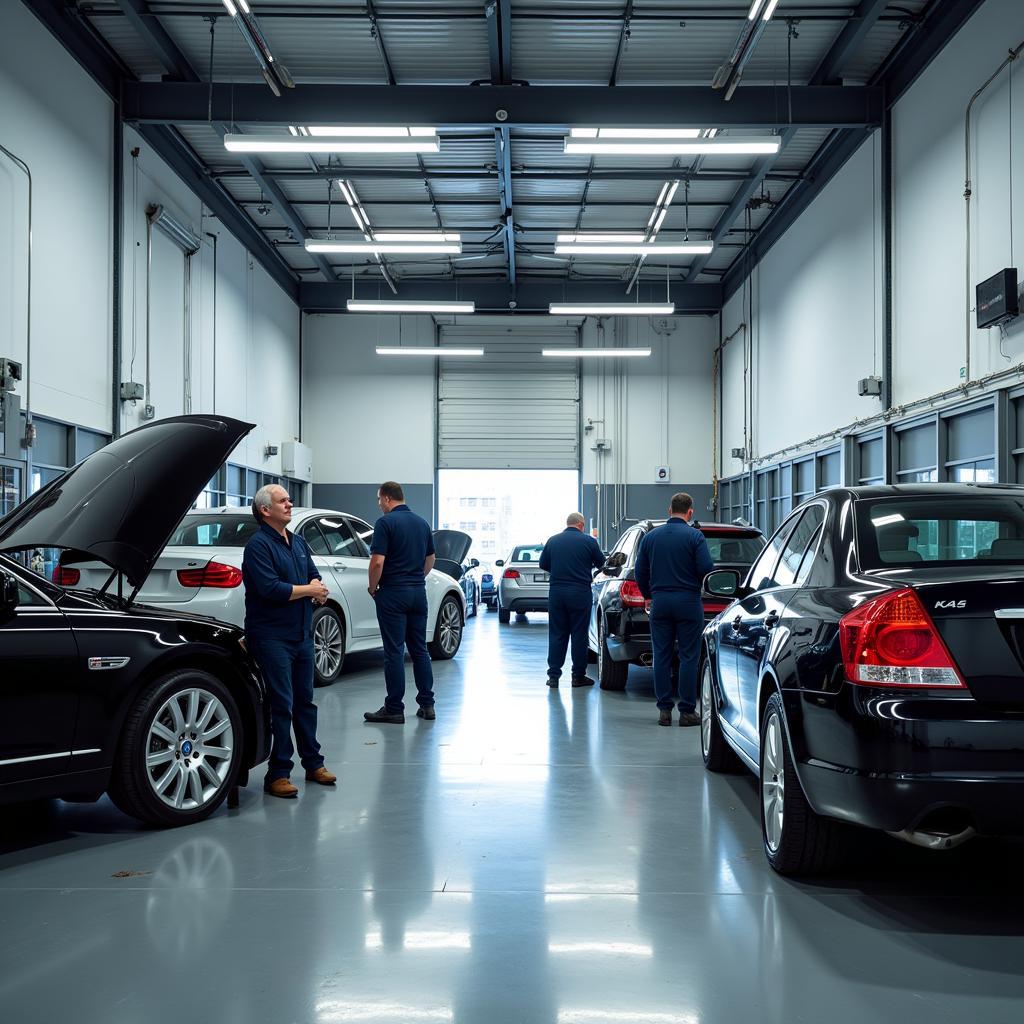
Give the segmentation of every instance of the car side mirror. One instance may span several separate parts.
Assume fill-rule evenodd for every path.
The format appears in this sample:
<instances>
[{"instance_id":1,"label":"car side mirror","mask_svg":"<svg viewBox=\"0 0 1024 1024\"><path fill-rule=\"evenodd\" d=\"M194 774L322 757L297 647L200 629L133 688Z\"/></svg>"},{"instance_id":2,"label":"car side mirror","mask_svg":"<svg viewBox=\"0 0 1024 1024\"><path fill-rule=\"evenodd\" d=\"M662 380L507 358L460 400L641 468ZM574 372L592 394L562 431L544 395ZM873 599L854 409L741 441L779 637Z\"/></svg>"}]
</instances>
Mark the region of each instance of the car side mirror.
<instances>
[{"instance_id":1,"label":"car side mirror","mask_svg":"<svg viewBox=\"0 0 1024 1024\"><path fill-rule=\"evenodd\" d=\"M475 568L479 567L480 563L478 559L472 558L470 563L470 567L475 569Z\"/></svg>"},{"instance_id":2,"label":"car side mirror","mask_svg":"<svg viewBox=\"0 0 1024 1024\"><path fill-rule=\"evenodd\" d=\"M625 563L627 558L626 553L622 551L618 551L609 555L605 563L605 570L621 568Z\"/></svg>"},{"instance_id":3,"label":"car side mirror","mask_svg":"<svg viewBox=\"0 0 1024 1024\"><path fill-rule=\"evenodd\" d=\"M734 598L740 595L741 587L740 574L734 569L720 569L711 572L704 578L703 588L706 593L717 597Z\"/></svg>"},{"instance_id":4,"label":"car side mirror","mask_svg":"<svg viewBox=\"0 0 1024 1024\"><path fill-rule=\"evenodd\" d=\"M494 563L496 567L501 567L505 564L503 560L496 560L495 563Z\"/></svg>"},{"instance_id":5,"label":"car side mirror","mask_svg":"<svg viewBox=\"0 0 1024 1024\"><path fill-rule=\"evenodd\" d=\"M6 617L13 614L19 603L19 591L17 582L14 577L7 573L0 573L0 615Z\"/></svg>"}]
</instances>

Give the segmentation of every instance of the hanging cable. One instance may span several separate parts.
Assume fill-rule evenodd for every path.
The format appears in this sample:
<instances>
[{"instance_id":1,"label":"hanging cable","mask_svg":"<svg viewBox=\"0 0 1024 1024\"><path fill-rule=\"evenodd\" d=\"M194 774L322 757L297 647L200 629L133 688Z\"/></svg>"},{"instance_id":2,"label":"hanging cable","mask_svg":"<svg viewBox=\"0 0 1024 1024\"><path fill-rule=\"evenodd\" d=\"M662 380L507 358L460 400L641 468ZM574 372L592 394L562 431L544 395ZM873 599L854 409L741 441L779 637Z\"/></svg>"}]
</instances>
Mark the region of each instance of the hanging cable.
<instances>
[{"instance_id":1,"label":"hanging cable","mask_svg":"<svg viewBox=\"0 0 1024 1024\"><path fill-rule=\"evenodd\" d=\"M208 122L212 124L213 85L214 81L214 53L216 17L209 18L210 26L210 47L208 67Z\"/></svg>"},{"instance_id":2,"label":"hanging cable","mask_svg":"<svg viewBox=\"0 0 1024 1024\"><path fill-rule=\"evenodd\" d=\"M1010 266L1014 268L1014 234L1013 211L1013 84L1012 78L1014 61L1011 60L1008 66L1008 171L1009 197L1009 220Z\"/></svg>"}]
</instances>

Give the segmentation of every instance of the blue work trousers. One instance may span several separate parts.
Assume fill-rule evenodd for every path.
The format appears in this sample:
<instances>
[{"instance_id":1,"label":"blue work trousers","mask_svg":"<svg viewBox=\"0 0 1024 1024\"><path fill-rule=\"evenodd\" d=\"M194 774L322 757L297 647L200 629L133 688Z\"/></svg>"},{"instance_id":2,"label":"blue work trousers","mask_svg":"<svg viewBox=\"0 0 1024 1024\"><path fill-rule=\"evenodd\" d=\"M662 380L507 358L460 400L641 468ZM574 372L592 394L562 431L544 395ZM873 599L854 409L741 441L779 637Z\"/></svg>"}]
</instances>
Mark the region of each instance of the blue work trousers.
<instances>
[{"instance_id":1,"label":"blue work trousers","mask_svg":"<svg viewBox=\"0 0 1024 1024\"><path fill-rule=\"evenodd\" d=\"M655 592L650 615L650 623L653 652L654 685L658 709L669 710L673 707L673 691L678 687L678 708L681 713L695 711L697 688L697 666L704 623L702 600L698 591ZM678 645L678 670L674 668L674 652Z\"/></svg>"},{"instance_id":2,"label":"blue work trousers","mask_svg":"<svg viewBox=\"0 0 1024 1024\"><path fill-rule=\"evenodd\" d=\"M312 639L288 640L247 633L247 644L260 669L270 693L272 728L272 747L266 777L268 783L281 778L288 778L293 767L292 729L303 768L309 773L324 765L317 738L317 706L313 701L314 679L314 648Z\"/></svg>"},{"instance_id":3,"label":"blue work trousers","mask_svg":"<svg viewBox=\"0 0 1024 1024\"><path fill-rule=\"evenodd\" d=\"M551 584L548 601L549 615L548 677L555 679L560 678L567 651L571 644L572 678L586 677L588 644L588 631L592 606L592 594L589 585Z\"/></svg>"},{"instance_id":4,"label":"blue work trousers","mask_svg":"<svg viewBox=\"0 0 1024 1024\"><path fill-rule=\"evenodd\" d=\"M434 703L432 666L426 643L427 601L425 586L381 587L375 595L376 610L384 651L386 695L385 706L388 713L404 713L404 698L406 686L404 652L407 647L413 663L414 677L417 689L417 703L422 707L432 707Z\"/></svg>"}]
</instances>

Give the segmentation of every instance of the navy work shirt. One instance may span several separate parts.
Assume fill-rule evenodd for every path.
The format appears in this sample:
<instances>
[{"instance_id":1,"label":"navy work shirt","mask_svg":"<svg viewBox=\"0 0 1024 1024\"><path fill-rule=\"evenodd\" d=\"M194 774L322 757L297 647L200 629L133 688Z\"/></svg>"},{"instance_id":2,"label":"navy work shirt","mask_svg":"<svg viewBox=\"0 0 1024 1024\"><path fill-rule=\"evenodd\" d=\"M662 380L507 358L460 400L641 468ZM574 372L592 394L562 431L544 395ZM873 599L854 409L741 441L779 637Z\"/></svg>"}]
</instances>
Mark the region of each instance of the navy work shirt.
<instances>
[{"instance_id":1,"label":"navy work shirt","mask_svg":"<svg viewBox=\"0 0 1024 1024\"><path fill-rule=\"evenodd\" d=\"M593 576L592 570L601 567L605 561L604 553L595 539L574 527L568 527L560 533L549 538L542 551L539 562L540 568L550 574L551 585L580 585L590 587Z\"/></svg>"},{"instance_id":2,"label":"navy work shirt","mask_svg":"<svg viewBox=\"0 0 1024 1024\"><path fill-rule=\"evenodd\" d=\"M648 532L641 542L635 568L636 581L643 596L648 599L660 592L701 592L704 577L715 568L705 538L700 531L679 518L669 518L665 524Z\"/></svg>"},{"instance_id":3,"label":"navy work shirt","mask_svg":"<svg viewBox=\"0 0 1024 1024\"><path fill-rule=\"evenodd\" d=\"M384 556L385 560L379 586L388 588L399 587L425 586L424 563L427 557L435 553L432 531L426 520L411 511L407 504L399 504L376 521L370 549L372 554Z\"/></svg>"},{"instance_id":4,"label":"navy work shirt","mask_svg":"<svg viewBox=\"0 0 1024 1024\"><path fill-rule=\"evenodd\" d=\"M311 636L312 599L291 600L292 585L302 586L322 577L314 565L307 543L299 536L289 533L287 541L265 522L245 545L242 570L245 589L245 631L276 639L305 640Z\"/></svg>"}]
</instances>

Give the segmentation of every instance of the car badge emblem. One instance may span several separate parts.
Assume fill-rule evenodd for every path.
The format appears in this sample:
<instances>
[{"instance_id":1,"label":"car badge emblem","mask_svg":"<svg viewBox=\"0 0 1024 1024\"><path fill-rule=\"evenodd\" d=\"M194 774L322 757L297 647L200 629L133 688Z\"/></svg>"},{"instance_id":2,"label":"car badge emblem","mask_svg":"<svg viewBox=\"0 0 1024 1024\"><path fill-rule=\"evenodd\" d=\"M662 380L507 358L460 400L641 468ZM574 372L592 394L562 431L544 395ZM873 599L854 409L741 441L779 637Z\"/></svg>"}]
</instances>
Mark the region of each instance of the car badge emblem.
<instances>
[{"instance_id":1,"label":"car badge emblem","mask_svg":"<svg viewBox=\"0 0 1024 1024\"><path fill-rule=\"evenodd\" d=\"M936 609L965 609L967 605L966 599L957 601L951 600L947 600L945 601L938 601L934 604Z\"/></svg>"},{"instance_id":2,"label":"car badge emblem","mask_svg":"<svg viewBox=\"0 0 1024 1024\"><path fill-rule=\"evenodd\" d=\"M182 753L186 756L191 755L193 748L191 741L185 741L182 745Z\"/></svg>"}]
</instances>

